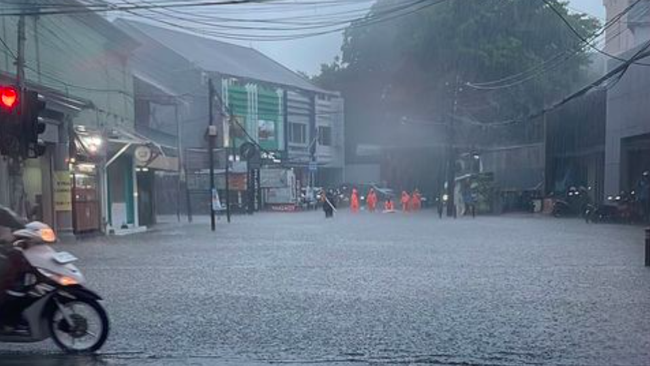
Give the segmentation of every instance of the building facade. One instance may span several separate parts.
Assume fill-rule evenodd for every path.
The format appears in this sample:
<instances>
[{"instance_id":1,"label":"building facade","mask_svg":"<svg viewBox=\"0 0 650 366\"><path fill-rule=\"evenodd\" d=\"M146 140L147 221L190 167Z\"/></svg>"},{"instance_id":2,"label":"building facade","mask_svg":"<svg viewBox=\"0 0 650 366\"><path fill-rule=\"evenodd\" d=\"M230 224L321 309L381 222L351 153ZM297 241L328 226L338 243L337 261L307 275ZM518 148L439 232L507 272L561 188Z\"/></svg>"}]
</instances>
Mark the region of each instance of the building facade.
<instances>
[{"instance_id":1,"label":"building facade","mask_svg":"<svg viewBox=\"0 0 650 366\"><path fill-rule=\"evenodd\" d=\"M47 104L46 119L47 127L42 139L47 143L46 153L38 159L29 159L23 162L22 168L12 169L6 161L0 162L0 201L32 217L49 223L62 233L80 233L112 229L117 216L120 222L119 226L137 227L135 192L132 176L130 154L124 150L116 159L111 159L124 145L134 127L133 104L133 85L128 61L131 50L137 46L135 42L100 16L91 12L45 16L25 16L24 53L25 86L42 94ZM10 84L15 83L16 73L15 57L18 51L18 17L3 17L0 21L0 35L6 45L0 52L0 66L3 82ZM67 0L71 5L82 6L79 1ZM15 1L0 4L16 7Z\"/></svg>"},{"instance_id":2,"label":"building facade","mask_svg":"<svg viewBox=\"0 0 650 366\"><path fill-rule=\"evenodd\" d=\"M215 156L219 177L223 174L227 150L231 161L240 167L239 147L245 142L253 140L273 162L287 169L293 169L303 185L334 184L343 179L343 102L339 94L321 89L256 50L134 21L119 19L114 24L141 44L135 51L132 66L136 75L177 100L182 163L187 174L187 183L190 198L188 202L194 211L203 212L209 209L209 193L205 186L208 163L206 131L209 122L208 115L209 105L208 92L209 82L213 84L215 92L213 123L218 127L218 138ZM241 191L246 189L245 179L236 179L230 185L232 201L241 204L245 200ZM222 198L225 193L225 179L217 177L217 187ZM232 172L236 176L242 173Z\"/></svg>"},{"instance_id":3,"label":"building facade","mask_svg":"<svg viewBox=\"0 0 650 366\"><path fill-rule=\"evenodd\" d=\"M650 170L650 124L648 120L650 113L650 106L647 102L647 91L650 87L650 70L647 66L632 64L620 80L608 90L607 99L605 164L605 196L616 196L622 191L633 191L643 172ZM624 59L631 57L650 39L650 1L640 1L623 20L617 23L617 28L608 31L606 48ZM626 0L604 0L609 19L614 17L634 2ZM620 65L619 60L610 60L607 65L610 70ZM650 58L646 57L640 63L650 63Z\"/></svg>"}]
</instances>

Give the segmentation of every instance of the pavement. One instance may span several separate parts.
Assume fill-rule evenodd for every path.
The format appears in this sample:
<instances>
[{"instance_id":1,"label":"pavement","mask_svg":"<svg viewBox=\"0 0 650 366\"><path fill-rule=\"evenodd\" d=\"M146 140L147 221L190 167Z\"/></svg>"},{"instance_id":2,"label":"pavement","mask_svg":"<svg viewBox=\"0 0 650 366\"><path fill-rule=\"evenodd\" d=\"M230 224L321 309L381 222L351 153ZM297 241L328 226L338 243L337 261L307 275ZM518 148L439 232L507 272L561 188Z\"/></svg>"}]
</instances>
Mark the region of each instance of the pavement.
<instances>
[{"instance_id":1,"label":"pavement","mask_svg":"<svg viewBox=\"0 0 650 366\"><path fill-rule=\"evenodd\" d=\"M252 216L235 216L231 225L219 220L216 233L210 233L208 218L197 218L193 224L169 222L148 233L124 237L98 238L58 246L77 255L90 287L105 296L113 331L102 353L92 358L71 358L60 354L51 341L26 345L0 344L0 365L58 366L63 365L129 366L314 364L353 365L365 364L492 365L541 365L638 366L650 364L650 269L644 267L644 229L632 226L590 225L578 220L527 215L449 219L439 219L432 211L415 214L342 214L326 222L321 212L300 213L265 213Z\"/></svg>"}]
</instances>

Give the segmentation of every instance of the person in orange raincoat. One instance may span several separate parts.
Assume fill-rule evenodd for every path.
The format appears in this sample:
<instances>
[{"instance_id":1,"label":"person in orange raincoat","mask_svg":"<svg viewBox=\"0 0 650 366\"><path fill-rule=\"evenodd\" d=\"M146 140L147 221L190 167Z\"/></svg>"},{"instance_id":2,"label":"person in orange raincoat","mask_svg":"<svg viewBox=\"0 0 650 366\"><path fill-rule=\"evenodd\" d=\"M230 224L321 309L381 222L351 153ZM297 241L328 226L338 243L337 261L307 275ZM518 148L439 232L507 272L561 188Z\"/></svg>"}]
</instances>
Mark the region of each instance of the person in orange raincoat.
<instances>
[{"instance_id":1,"label":"person in orange raincoat","mask_svg":"<svg viewBox=\"0 0 650 366\"><path fill-rule=\"evenodd\" d=\"M367 207L369 212L375 212L377 203L377 196L373 188L371 188L368 194L367 199Z\"/></svg>"},{"instance_id":2,"label":"person in orange raincoat","mask_svg":"<svg viewBox=\"0 0 650 366\"><path fill-rule=\"evenodd\" d=\"M421 208L421 196L418 189L417 189L412 193L411 197L410 208L413 211L419 211Z\"/></svg>"},{"instance_id":3,"label":"person in orange raincoat","mask_svg":"<svg viewBox=\"0 0 650 366\"><path fill-rule=\"evenodd\" d=\"M402 211L404 212L408 212L409 210L410 197L408 193L405 191L403 191L401 197Z\"/></svg>"},{"instance_id":4,"label":"person in orange raincoat","mask_svg":"<svg viewBox=\"0 0 650 366\"><path fill-rule=\"evenodd\" d=\"M358 192L356 188L354 188L351 195L350 200L350 205L352 212L356 213L357 212L359 211L359 201Z\"/></svg>"},{"instance_id":5,"label":"person in orange raincoat","mask_svg":"<svg viewBox=\"0 0 650 366\"><path fill-rule=\"evenodd\" d=\"M394 205L392 200L390 197L385 201L384 206L384 211L387 212L394 212Z\"/></svg>"}]
</instances>

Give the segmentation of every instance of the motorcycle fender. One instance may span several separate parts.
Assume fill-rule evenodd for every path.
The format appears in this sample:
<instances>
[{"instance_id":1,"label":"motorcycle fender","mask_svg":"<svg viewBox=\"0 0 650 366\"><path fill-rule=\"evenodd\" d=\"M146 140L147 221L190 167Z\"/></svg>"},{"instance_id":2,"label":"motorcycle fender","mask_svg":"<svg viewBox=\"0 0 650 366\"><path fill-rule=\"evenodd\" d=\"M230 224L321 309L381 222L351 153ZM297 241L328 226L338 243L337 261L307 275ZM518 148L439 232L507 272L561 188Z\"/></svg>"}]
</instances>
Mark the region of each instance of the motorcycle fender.
<instances>
[{"instance_id":1,"label":"motorcycle fender","mask_svg":"<svg viewBox=\"0 0 650 366\"><path fill-rule=\"evenodd\" d=\"M84 299L100 301L104 299L95 292L82 286L72 286L64 288L58 290L57 293L60 296L72 299Z\"/></svg>"}]
</instances>

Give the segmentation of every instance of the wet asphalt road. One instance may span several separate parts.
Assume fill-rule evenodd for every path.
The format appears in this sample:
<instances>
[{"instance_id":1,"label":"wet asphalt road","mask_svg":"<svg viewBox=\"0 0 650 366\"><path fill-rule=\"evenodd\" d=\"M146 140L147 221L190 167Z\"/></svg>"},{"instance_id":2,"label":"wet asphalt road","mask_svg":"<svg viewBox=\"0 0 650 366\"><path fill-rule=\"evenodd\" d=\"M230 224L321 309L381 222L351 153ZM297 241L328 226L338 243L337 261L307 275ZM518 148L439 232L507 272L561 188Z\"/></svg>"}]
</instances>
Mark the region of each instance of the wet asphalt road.
<instances>
[{"instance_id":1,"label":"wet asphalt road","mask_svg":"<svg viewBox=\"0 0 650 366\"><path fill-rule=\"evenodd\" d=\"M225 365L279 363L361 364L393 363L447 365L650 365L650 270L643 267L643 229L638 227L586 224L577 220L562 220L532 216L481 217L476 219L440 220L430 212L414 215L342 215L326 223L319 213L277 214L236 217L230 227L220 220L217 234L210 233L206 218L192 225L169 224L147 234L120 238L102 238L60 246L81 258L79 264L93 288L105 296L113 327L109 341L99 358L69 358L59 355L51 341L33 345L0 345L0 365L80 366L85 365Z\"/></svg>"}]
</instances>

